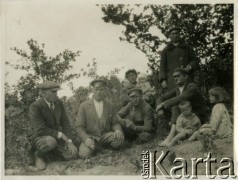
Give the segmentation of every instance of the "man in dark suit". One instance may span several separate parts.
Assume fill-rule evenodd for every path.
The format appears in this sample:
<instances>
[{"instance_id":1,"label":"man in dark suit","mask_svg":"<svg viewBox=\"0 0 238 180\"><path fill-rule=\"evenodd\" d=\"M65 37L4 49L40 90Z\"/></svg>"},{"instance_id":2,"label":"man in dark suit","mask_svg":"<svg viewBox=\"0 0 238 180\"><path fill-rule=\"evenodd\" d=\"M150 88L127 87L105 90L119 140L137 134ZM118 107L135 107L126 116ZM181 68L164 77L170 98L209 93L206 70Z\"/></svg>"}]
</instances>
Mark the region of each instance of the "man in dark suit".
<instances>
[{"instance_id":1,"label":"man in dark suit","mask_svg":"<svg viewBox=\"0 0 238 180\"><path fill-rule=\"evenodd\" d=\"M76 159L78 154L77 148L75 146L72 141L72 136L70 124L65 111L62 101L58 99L57 92L61 87L56 83L51 81L46 81L39 85L40 92L42 96L42 98L34 102L30 107L30 117L33 131L31 136L31 140L33 147L35 150L35 163L37 168L41 170L45 169L46 165L44 160L44 156L49 152L55 149L64 159L68 160L72 159Z\"/></svg>"},{"instance_id":2,"label":"man in dark suit","mask_svg":"<svg viewBox=\"0 0 238 180\"><path fill-rule=\"evenodd\" d=\"M199 60L195 54L192 47L191 47L182 40L180 33L181 29L178 27L173 27L168 31L167 35L171 41L170 42L162 51L161 55L160 70L160 82L162 87L164 88L168 88L168 92L169 91L176 87L176 84L174 84L173 77L173 72L175 68L181 67L185 68L189 71L190 77L190 79L193 79L193 73L198 69L199 65Z\"/></svg>"},{"instance_id":3,"label":"man in dark suit","mask_svg":"<svg viewBox=\"0 0 238 180\"><path fill-rule=\"evenodd\" d=\"M77 118L77 122L76 129L80 138L82 143L79 148L79 157L85 159L91 156L92 154L99 145L104 146L109 146L114 148L118 148L122 145L124 141L124 137L123 132L120 125L117 120L116 116L115 111L112 105L104 99L105 97L106 85L106 81L101 79L97 79L93 81L92 80L91 84L93 88L93 98L82 103L80 106Z\"/></svg>"},{"instance_id":4,"label":"man in dark suit","mask_svg":"<svg viewBox=\"0 0 238 180\"><path fill-rule=\"evenodd\" d=\"M180 68L176 68L174 71L173 75L175 83L177 87L173 89L163 96L157 99L157 105L156 110L159 116L163 115L164 114L164 110L166 111L171 110L171 123L172 125L170 133L167 137L161 144L162 145L168 145L168 144L175 135L175 127L176 121L181 112L178 106L180 102L185 100L190 102L192 106L193 112L198 116L202 123L204 123L208 120L207 117L207 108L205 104L205 101L199 89L194 83L190 82L189 81L188 71L186 69Z\"/></svg>"}]
</instances>

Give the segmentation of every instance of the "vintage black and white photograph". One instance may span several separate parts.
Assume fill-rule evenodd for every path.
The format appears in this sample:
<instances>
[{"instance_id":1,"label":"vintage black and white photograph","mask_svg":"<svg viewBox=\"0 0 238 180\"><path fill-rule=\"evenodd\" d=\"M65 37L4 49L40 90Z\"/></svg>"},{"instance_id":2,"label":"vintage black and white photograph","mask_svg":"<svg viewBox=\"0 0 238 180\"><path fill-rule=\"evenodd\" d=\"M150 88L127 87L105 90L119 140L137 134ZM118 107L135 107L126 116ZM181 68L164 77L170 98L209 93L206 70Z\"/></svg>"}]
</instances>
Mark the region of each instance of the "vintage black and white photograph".
<instances>
[{"instance_id":1,"label":"vintage black and white photograph","mask_svg":"<svg viewBox=\"0 0 238 180\"><path fill-rule=\"evenodd\" d=\"M2 177L33 176L77 176L96 177L100 175L117 177L129 175L138 179L154 179L162 177L175 179L204 177L211 178L235 179L237 171L234 146L235 125L234 98L236 94L234 89L235 57L235 18L236 2L214 1L203 3L181 3L158 2L114 3L110 2L62 0L58 1L20 1L1 1L2 47L2 72L3 112L1 124L3 133L2 140L3 162Z\"/></svg>"}]
</instances>

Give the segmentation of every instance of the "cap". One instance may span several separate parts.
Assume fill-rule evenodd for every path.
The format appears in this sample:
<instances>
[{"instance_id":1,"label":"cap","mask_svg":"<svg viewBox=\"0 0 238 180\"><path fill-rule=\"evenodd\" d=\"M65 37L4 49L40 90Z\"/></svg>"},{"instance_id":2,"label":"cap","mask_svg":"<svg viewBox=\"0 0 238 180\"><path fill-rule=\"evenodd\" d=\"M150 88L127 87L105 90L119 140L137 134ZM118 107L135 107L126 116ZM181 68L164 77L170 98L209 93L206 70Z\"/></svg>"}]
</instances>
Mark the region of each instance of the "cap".
<instances>
[{"instance_id":1,"label":"cap","mask_svg":"<svg viewBox=\"0 0 238 180\"><path fill-rule=\"evenodd\" d=\"M103 79L97 79L93 80L90 84L91 86L95 86L95 84L98 84L100 86L106 86L107 84L107 82Z\"/></svg>"},{"instance_id":2,"label":"cap","mask_svg":"<svg viewBox=\"0 0 238 180\"><path fill-rule=\"evenodd\" d=\"M134 93L138 93L142 94L142 90L140 88L136 87L133 88L129 89L131 90L127 90L129 91L127 92L129 96L134 95Z\"/></svg>"},{"instance_id":3,"label":"cap","mask_svg":"<svg viewBox=\"0 0 238 180\"><path fill-rule=\"evenodd\" d=\"M128 69L130 70L126 71L125 75L126 79L130 72L131 73L135 73L137 76L137 71L134 69Z\"/></svg>"},{"instance_id":4,"label":"cap","mask_svg":"<svg viewBox=\"0 0 238 180\"><path fill-rule=\"evenodd\" d=\"M55 82L51 81L46 81L42 83L38 86L39 89L44 90L60 90L61 88L59 84Z\"/></svg>"},{"instance_id":5,"label":"cap","mask_svg":"<svg viewBox=\"0 0 238 180\"><path fill-rule=\"evenodd\" d=\"M181 30L181 28L177 27L173 27L169 29L167 33L168 36L172 31L176 30L180 32Z\"/></svg>"},{"instance_id":6,"label":"cap","mask_svg":"<svg viewBox=\"0 0 238 180\"><path fill-rule=\"evenodd\" d=\"M186 69L179 67L180 68L176 68L173 72L173 77L175 73L178 72L179 72L183 74L188 75L188 71Z\"/></svg>"}]
</instances>

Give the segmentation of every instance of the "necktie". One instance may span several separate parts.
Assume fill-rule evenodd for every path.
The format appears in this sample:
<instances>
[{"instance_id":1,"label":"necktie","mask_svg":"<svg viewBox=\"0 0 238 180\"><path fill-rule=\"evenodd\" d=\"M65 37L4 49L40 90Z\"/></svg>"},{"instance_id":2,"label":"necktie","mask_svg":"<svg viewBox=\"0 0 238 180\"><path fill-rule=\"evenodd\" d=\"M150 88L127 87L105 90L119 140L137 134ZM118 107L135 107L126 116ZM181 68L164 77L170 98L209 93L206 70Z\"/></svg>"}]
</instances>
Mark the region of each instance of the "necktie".
<instances>
[{"instance_id":1,"label":"necktie","mask_svg":"<svg viewBox=\"0 0 238 180\"><path fill-rule=\"evenodd\" d=\"M50 108L53 112L54 108L54 103L50 103Z\"/></svg>"}]
</instances>

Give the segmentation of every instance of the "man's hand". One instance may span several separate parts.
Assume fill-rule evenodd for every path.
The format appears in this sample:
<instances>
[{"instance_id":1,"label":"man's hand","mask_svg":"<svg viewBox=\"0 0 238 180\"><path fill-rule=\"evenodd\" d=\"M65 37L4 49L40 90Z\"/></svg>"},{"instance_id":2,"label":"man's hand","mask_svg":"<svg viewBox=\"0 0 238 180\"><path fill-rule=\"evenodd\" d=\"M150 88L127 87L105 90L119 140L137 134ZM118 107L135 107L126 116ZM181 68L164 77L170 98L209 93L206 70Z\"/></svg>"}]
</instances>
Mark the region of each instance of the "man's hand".
<instances>
[{"instance_id":1,"label":"man's hand","mask_svg":"<svg viewBox=\"0 0 238 180\"><path fill-rule=\"evenodd\" d=\"M92 149L96 148L95 147L95 143L93 139L91 138L87 138L85 141L86 146Z\"/></svg>"},{"instance_id":2,"label":"man's hand","mask_svg":"<svg viewBox=\"0 0 238 180\"><path fill-rule=\"evenodd\" d=\"M67 147L70 153L73 154L77 153L77 149L73 143L72 142L68 142Z\"/></svg>"},{"instance_id":3,"label":"man's hand","mask_svg":"<svg viewBox=\"0 0 238 180\"><path fill-rule=\"evenodd\" d=\"M116 130L114 133L114 137L116 141L123 142L124 140L124 135L120 130Z\"/></svg>"},{"instance_id":4,"label":"man's hand","mask_svg":"<svg viewBox=\"0 0 238 180\"><path fill-rule=\"evenodd\" d=\"M162 88L167 88L168 84L167 86L167 81L165 80L163 80L161 84Z\"/></svg>"},{"instance_id":5,"label":"man's hand","mask_svg":"<svg viewBox=\"0 0 238 180\"><path fill-rule=\"evenodd\" d=\"M161 102L158 106L157 104L156 111L157 112L163 108L164 106L163 102L162 104Z\"/></svg>"}]
</instances>

